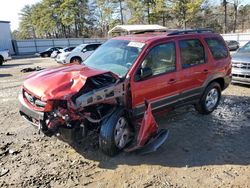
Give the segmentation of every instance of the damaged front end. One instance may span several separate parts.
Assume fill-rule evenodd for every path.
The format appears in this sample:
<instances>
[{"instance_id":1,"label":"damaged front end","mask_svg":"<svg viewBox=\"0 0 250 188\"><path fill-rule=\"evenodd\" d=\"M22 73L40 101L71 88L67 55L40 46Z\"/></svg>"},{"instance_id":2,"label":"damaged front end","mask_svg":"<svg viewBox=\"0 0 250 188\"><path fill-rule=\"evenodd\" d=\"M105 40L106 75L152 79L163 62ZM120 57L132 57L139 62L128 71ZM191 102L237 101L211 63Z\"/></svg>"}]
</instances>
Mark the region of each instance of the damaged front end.
<instances>
[{"instance_id":1,"label":"damaged front end","mask_svg":"<svg viewBox=\"0 0 250 188\"><path fill-rule=\"evenodd\" d=\"M122 80L111 72L99 72L81 65L80 71L76 69L80 65L74 65L56 72L53 70L47 70L43 71L39 74L35 74L25 81L19 99L21 104L20 109L20 113L23 117L47 136L56 136L69 143L77 142L81 140L86 136L88 131L96 129L100 130L99 141L100 148L108 155L113 155L119 150L131 151L144 149L144 153L155 151L167 138L168 132L162 130L158 131L158 127L153 117L150 104L146 104L146 111L142 122L139 126L139 131L136 130L137 125L131 121L132 118L129 112L129 107L131 100L129 93L127 80ZM129 143L134 143L136 145L128 147Z\"/></svg>"},{"instance_id":2,"label":"damaged front end","mask_svg":"<svg viewBox=\"0 0 250 188\"><path fill-rule=\"evenodd\" d=\"M20 111L21 115L32 124L38 127L45 135L50 136L54 135L61 136L66 141L71 141L76 138L80 138L86 135L86 131L97 125L115 109L115 106L123 104L123 99L125 94L124 87L124 83L112 73L106 71L105 73L87 77L82 87L76 92L69 95L64 95L59 98L53 99L51 96L49 100L45 101L31 93L31 92L23 86L22 92L19 97L19 100L21 104ZM73 86L78 83L73 83L72 86ZM71 82L75 82L72 79Z\"/></svg>"}]
</instances>

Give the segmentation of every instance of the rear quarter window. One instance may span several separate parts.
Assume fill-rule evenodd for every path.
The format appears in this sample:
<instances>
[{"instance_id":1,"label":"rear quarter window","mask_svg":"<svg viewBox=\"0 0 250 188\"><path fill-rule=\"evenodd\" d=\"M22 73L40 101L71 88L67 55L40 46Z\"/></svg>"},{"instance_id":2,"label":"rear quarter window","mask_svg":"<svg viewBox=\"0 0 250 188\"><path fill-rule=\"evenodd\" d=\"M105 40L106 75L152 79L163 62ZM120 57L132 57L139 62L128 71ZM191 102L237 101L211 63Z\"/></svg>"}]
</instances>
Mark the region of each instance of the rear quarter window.
<instances>
[{"instance_id":1,"label":"rear quarter window","mask_svg":"<svg viewBox=\"0 0 250 188\"><path fill-rule=\"evenodd\" d=\"M228 50L223 41L224 40L222 40L218 38L206 38L205 40L208 45L209 48L213 56L213 58L217 60L222 59L228 57Z\"/></svg>"}]
</instances>

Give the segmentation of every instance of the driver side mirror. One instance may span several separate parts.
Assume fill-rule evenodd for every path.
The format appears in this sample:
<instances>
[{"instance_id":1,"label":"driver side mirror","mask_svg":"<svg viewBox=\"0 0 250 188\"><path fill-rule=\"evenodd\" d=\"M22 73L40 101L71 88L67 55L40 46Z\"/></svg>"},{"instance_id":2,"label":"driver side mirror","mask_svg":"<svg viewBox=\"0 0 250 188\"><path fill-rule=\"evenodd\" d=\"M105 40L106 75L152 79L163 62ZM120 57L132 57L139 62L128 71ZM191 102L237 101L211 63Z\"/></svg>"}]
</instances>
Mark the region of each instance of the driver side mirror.
<instances>
[{"instance_id":1,"label":"driver side mirror","mask_svg":"<svg viewBox=\"0 0 250 188\"><path fill-rule=\"evenodd\" d=\"M153 75L153 71L152 70L150 67L143 67L145 68L140 68L137 73L136 80L136 81L143 80Z\"/></svg>"}]
</instances>

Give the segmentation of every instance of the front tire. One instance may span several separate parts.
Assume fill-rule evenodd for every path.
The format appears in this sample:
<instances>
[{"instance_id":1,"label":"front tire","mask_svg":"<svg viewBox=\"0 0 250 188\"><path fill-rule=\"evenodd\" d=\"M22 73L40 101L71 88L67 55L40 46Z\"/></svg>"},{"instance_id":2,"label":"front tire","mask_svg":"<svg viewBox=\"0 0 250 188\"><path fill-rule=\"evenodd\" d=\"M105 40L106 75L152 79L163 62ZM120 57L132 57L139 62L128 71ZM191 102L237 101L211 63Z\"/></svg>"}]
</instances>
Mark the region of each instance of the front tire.
<instances>
[{"instance_id":1,"label":"front tire","mask_svg":"<svg viewBox=\"0 0 250 188\"><path fill-rule=\"evenodd\" d=\"M212 82L212 83L208 85L205 91L197 104L195 105L195 109L201 114L209 114L213 112L217 107L220 101L221 95L221 89L220 84L216 82Z\"/></svg>"},{"instance_id":2,"label":"front tire","mask_svg":"<svg viewBox=\"0 0 250 188\"><path fill-rule=\"evenodd\" d=\"M82 61L81 58L77 57L73 57L72 59L71 57L70 63L74 63L81 64Z\"/></svg>"},{"instance_id":3,"label":"front tire","mask_svg":"<svg viewBox=\"0 0 250 188\"><path fill-rule=\"evenodd\" d=\"M113 156L115 155L125 147L131 139L131 129L129 125L129 122L125 114L125 112L124 108L120 107L121 108L118 108L108 117L101 123L101 128L99 138L99 147L102 151L104 153L109 156Z\"/></svg>"}]
</instances>

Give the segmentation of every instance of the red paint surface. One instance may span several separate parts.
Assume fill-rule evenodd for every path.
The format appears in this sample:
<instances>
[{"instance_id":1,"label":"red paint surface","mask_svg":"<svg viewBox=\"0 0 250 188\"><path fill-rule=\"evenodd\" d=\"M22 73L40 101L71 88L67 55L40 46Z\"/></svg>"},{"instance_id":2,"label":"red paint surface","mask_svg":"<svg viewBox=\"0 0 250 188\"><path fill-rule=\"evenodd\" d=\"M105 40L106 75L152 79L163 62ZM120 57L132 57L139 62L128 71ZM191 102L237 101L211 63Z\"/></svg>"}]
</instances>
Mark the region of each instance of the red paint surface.
<instances>
[{"instance_id":1,"label":"red paint surface","mask_svg":"<svg viewBox=\"0 0 250 188\"><path fill-rule=\"evenodd\" d=\"M132 108L143 104L145 99L151 102L156 101L159 99L175 95L179 95L183 92L200 87L211 74L218 73L222 73L221 77L231 74L231 59L230 55L226 58L218 60L214 59L204 39L210 37L220 37L217 35L208 33L208 34L196 35L198 34L166 37L166 33L159 35L148 34L137 35L133 38L133 42L134 41L146 42L144 49L132 67L128 74L131 79L130 83L131 87L132 104ZM175 42L176 50L176 71L174 72L158 75L149 79L142 81L137 82L134 80L136 72L145 58L149 52L153 47L161 44L165 44L167 42ZM183 69L181 65L181 61L180 52L178 41L186 39L193 39L191 38L198 39L203 44L207 59L206 63ZM127 39L128 35L124 37L119 37L119 39ZM173 84L168 82L174 79L175 81ZM208 69L208 72L203 72Z\"/></svg>"},{"instance_id":2,"label":"red paint surface","mask_svg":"<svg viewBox=\"0 0 250 188\"><path fill-rule=\"evenodd\" d=\"M66 66L55 68L48 69L34 73L27 77L27 78L24 82L23 88L28 90L28 92L39 98L44 101L51 100L61 99L65 99L69 96L76 93L83 87L85 83L87 78L97 75L105 73L107 71L95 70L82 65L69 65L71 66Z\"/></svg>"},{"instance_id":3,"label":"red paint surface","mask_svg":"<svg viewBox=\"0 0 250 188\"><path fill-rule=\"evenodd\" d=\"M147 110L145 111L144 115L140 128L137 139L137 147L141 147L145 145L150 138L156 134L158 127L157 123L156 122L152 113L151 104L148 104Z\"/></svg>"}]
</instances>

